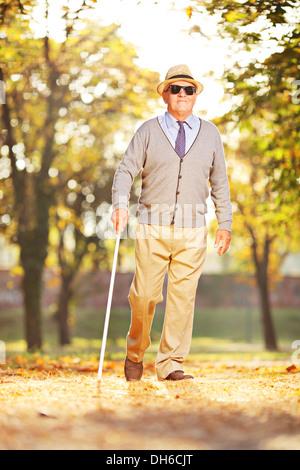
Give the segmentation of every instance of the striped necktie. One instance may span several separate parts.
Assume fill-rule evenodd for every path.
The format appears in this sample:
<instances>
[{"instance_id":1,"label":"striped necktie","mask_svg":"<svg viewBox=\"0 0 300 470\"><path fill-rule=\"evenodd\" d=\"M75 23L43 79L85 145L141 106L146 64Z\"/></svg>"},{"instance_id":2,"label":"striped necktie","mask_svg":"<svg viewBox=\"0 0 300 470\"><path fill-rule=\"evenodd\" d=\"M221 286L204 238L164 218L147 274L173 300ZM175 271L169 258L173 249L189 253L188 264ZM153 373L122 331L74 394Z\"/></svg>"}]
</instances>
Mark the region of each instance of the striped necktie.
<instances>
[{"instance_id":1,"label":"striped necktie","mask_svg":"<svg viewBox=\"0 0 300 470\"><path fill-rule=\"evenodd\" d=\"M179 129L175 144L175 150L177 154L178 154L180 158L183 158L185 154L186 140L184 125L185 121L177 121L179 125Z\"/></svg>"}]
</instances>

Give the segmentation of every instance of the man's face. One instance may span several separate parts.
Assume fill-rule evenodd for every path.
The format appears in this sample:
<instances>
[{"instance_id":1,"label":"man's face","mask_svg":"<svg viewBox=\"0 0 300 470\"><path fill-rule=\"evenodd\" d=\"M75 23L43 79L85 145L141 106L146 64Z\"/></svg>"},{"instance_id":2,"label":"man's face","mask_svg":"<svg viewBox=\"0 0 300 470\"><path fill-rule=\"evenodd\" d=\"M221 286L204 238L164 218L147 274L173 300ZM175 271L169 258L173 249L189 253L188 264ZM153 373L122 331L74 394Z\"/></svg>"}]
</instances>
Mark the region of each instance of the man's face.
<instances>
[{"instance_id":1,"label":"man's face","mask_svg":"<svg viewBox=\"0 0 300 470\"><path fill-rule=\"evenodd\" d=\"M163 92L162 96L164 101L167 105L169 113L176 116L180 114L187 117L192 114L193 108L196 102L197 94L195 93L192 95L187 95L182 88L178 94L172 94L169 88L167 91ZM188 86L194 86L190 83L185 81L176 81L171 83L173 85Z\"/></svg>"}]
</instances>

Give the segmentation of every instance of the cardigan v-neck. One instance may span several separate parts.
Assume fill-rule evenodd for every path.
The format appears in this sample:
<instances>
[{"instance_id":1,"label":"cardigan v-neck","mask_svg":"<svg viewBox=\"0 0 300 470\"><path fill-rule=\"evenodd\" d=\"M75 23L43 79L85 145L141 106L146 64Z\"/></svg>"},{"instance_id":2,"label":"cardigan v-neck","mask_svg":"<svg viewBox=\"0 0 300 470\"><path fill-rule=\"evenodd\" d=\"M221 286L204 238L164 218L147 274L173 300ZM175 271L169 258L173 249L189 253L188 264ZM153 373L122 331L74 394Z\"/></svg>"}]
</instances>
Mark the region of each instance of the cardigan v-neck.
<instances>
[{"instance_id":1,"label":"cardigan v-neck","mask_svg":"<svg viewBox=\"0 0 300 470\"><path fill-rule=\"evenodd\" d=\"M176 118L166 111L164 114L157 117L158 122L167 139L168 139L173 148L175 148L176 139L178 134L179 129L179 125L177 123ZM201 128L201 119L195 115L191 114L185 121L185 126L186 146L186 150L185 154L187 154L189 150L198 136L199 132Z\"/></svg>"}]
</instances>

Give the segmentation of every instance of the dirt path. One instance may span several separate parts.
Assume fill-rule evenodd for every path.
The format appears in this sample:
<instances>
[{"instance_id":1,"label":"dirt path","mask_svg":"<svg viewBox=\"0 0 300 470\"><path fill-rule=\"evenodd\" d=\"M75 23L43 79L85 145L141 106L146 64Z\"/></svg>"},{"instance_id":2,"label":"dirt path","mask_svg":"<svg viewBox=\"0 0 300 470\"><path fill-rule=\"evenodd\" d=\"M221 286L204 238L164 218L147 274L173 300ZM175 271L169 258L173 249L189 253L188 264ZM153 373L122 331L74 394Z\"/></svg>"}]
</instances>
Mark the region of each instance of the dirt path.
<instances>
[{"instance_id":1,"label":"dirt path","mask_svg":"<svg viewBox=\"0 0 300 470\"><path fill-rule=\"evenodd\" d=\"M67 367L47 367L43 364L36 368L0 368L0 449L75 449L136 450L256 449L300 449L300 367L287 369L290 364L276 362L268 363L187 363L186 372L194 374L195 380L173 383L157 382L152 365L147 365L143 380L138 383L127 383L124 378L122 363L106 363L101 389L97 388L96 374L91 367L77 361Z\"/></svg>"}]
</instances>

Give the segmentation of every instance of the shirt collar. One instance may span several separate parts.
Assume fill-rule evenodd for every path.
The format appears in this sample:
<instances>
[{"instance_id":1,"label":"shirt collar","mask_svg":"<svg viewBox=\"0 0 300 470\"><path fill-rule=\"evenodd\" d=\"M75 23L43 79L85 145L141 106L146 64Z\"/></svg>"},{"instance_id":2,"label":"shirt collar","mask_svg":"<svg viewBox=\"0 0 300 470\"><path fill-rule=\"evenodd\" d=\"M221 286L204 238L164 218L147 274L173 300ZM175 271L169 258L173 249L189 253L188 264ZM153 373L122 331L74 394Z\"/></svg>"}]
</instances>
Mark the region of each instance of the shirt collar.
<instances>
[{"instance_id":1,"label":"shirt collar","mask_svg":"<svg viewBox=\"0 0 300 470\"><path fill-rule=\"evenodd\" d=\"M172 126L176 127L177 130L178 128L177 119L168 112L166 110L165 117L165 121L168 128L169 128ZM185 121L189 127L191 130L195 124L195 118L196 118L192 113Z\"/></svg>"}]
</instances>

